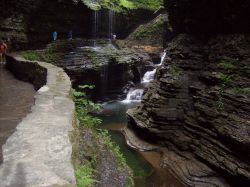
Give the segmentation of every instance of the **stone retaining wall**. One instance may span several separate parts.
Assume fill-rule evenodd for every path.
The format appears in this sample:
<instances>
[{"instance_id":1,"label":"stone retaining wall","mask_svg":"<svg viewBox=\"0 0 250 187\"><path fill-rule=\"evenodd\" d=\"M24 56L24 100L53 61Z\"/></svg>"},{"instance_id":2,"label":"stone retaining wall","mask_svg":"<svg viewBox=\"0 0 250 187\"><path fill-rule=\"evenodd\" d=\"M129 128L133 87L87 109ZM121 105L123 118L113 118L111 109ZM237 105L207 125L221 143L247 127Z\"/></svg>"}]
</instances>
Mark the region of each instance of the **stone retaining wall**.
<instances>
[{"instance_id":1,"label":"stone retaining wall","mask_svg":"<svg viewBox=\"0 0 250 187\"><path fill-rule=\"evenodd\" d=\"M31 61L17 60L16 58L9 56L7 56L7 60L8 62L6 65L7 69L13 73L17 79L23 80L24 81L29 82L33 84L35 89L37 90L47 83L47 68L42 65L37 64L39 63L29 62Z\"/></svg>"},{"instance_id":2,"label":"stone retaining wall","mask_svg":"<svg viewBox=\"0 0 250 187\"><path fill-rule=\"evenodd\" d=\"M75 181L74 170L71 161L72 148L69 136L69 134L72 129L72 124L74 112L74 103L69 97L71 87L71 83L69 78L63 70L53 65L41 62L32 62L17 58L8 57L7 67L20 79L32 82L35 88L39 89L35 96L35 103L30 112L17 127L16 131L7 141L3 148L3 155L4 161L0 168L0 175L1 187L7 187L24 186L30 187L62 185L75 185ZM45 85L47 76L47 84Z\"/></svg>"}]
</instances>

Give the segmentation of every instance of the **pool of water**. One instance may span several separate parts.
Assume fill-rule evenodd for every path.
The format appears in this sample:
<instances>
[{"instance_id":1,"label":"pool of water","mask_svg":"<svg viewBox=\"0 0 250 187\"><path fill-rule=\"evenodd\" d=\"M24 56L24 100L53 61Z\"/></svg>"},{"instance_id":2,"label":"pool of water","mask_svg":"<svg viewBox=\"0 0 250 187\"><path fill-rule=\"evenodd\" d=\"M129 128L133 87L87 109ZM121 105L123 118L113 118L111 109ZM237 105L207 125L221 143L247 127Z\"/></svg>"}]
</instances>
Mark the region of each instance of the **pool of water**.
<instances>
[{"instance_id":1,"label":"pool of water","mask_svg":"<svg viewBox=\"0 0 250 187\"><path fill-rule=\"evenodd\" d=\"M109 130L111 135L112 140L119 146L125 157L129 166L133 170L134 174L135 187L181 187L183 186L171 173L164 169L160 168L160 162L161 154L157 152L153 151L147 152L142 152L138 150L135 150L127 146L126 141L121 131L127 124L126 111L130 108L136 107L139 103L138 102L132 103L125 103L121 101L114 101L112 102L108 102L103 104L103 109L98 116L103 120L102 128Z\"/></svg>"}]
</instances>

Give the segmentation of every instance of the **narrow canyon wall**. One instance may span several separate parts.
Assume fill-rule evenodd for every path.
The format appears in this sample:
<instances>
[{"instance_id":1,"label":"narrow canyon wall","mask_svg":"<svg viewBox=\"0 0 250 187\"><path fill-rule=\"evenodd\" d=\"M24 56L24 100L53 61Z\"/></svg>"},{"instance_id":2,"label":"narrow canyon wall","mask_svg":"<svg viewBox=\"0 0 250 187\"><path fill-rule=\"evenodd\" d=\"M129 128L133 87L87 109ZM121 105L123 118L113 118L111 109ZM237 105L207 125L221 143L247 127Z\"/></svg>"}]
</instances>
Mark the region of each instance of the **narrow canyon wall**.
<instances>
[{"instance_id":1,"label":"narrow canyon wall","mask_svg":"<svg viewBox=\"0 0 250 187\"><path fill-rule=\"evenodd\" d=\"M163 65L157 70L156 79L145 92L142 103L138 108L128 111L130 123L129 128L134 130L138 135L146 140L162 145L164 154L161 166L169 167L187 186L199 185L204 186L250 186L250 180L250 120L250 69L249 65L250 53L250 35L241 32L248 32L248 24L245 17L249 12L248 3L244 1L246 6L234 1L227 2L223 1L215 5L215 1L169 1L165 1L169 14L169 20L175 32L180 34L167 44L167 53L168 57ZM227 19L229 15L233 16L233 20ZM223 8L219 17L215 16Z\"/></svg>"}]
</instances>

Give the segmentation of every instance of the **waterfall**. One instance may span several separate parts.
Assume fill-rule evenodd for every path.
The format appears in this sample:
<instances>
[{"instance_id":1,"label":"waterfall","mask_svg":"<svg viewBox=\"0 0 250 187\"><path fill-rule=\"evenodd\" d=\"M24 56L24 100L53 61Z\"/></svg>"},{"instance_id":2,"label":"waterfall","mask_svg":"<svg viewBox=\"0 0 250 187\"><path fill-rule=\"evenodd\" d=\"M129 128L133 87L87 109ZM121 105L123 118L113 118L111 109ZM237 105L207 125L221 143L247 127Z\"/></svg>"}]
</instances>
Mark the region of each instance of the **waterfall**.
<instances>
[{"instance_id":1,"label":"waterfall","mask_svg":"<svg viewBox=\"0 0 250 187\"><path fill-rule=\"evenodd\" d=\"M154 80L154 78L156 71L157 68L154 69L154 70L146 72L143 77L142 82L143 83L148 83ZM161 60L160 64L157 65L160 66L163 64L163 63L165 59L167 54L165 50L164 51L161 56Z\"/></svg>"},{"instance_id":2,"label":"waterfall","mask_svg":"<svg viewBox=\"0 0 250 187\"><path fill-rule=\"evenodd\" d=\"M111 41L112 38L113 32L114 16L114 11L113 10L109 10L109 30L108 37Z\"/></svg>"},{"instance_id":3,"label":"waterfall","mask_svg":"<svg viewBox=\"0 0 250 187\"><path fill-rule=\"evenodd\" d=\"M161 56L161 61L159 65L160 67L162 65L165 59L167 54L165 50L164 50L163 54Z\"/></svg>"},{"instance_id":4,"label":"waterfall","mask_svg":"<svg viewBox=\"0 0 250 187\"><path fill-rule=\"evenodd\" d=\"M99 13L98 11L94 11L93 14L93 27L92 29L93 43L94 48L96 45L96 40L98 37L98 30L99 22L98 24L99 20Z\"/></svg>"},{"instance_id":5,"label":"waterfall","mask_svg":"<svg viewBox=\"0 0 250 187\"><path fill-rule=\"evenodd\" d=\"M142 89L130 89L130 91L129 91L125 100L122 101L125 103L140 102L141 102L142 97L144 90Z\"/></svg>"},{"instance_id":6,"label":"waterfall","mask_svg":"<svg viewBox=\"0 0 250 187\"><path fill-rule=\"evenodd\" d=\"M143 83L148 83L154 80L155 72L156 74L156 69L154 69L154 70L146 72L143 77L142 82Z\"/></svg>"}]
</instances>

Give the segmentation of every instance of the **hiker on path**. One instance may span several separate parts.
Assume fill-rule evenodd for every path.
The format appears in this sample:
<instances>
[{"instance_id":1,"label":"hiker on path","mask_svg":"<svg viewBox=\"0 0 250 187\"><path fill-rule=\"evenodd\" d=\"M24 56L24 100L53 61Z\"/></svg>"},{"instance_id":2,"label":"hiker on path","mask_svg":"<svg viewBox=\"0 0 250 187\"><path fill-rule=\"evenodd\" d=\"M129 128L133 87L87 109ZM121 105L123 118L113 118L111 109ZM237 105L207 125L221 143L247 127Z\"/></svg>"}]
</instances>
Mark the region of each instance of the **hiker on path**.
<instances>
[{"instance_id":1,"label":"hiker on path","mask_svg":"<svg viewBox=\"0 0 250 187\"><path fill-rule=\"evenodd\" d=\"M6 43L2 40L1 39L0 46L0 63L5 63L6 61L6 56L7 48L8 48Z\"/></svg>"}]
</instances>

